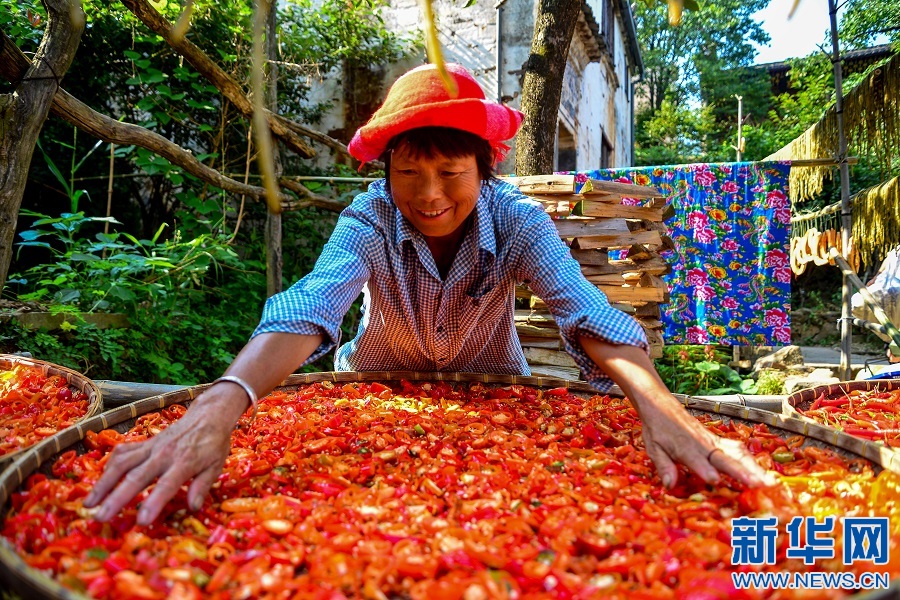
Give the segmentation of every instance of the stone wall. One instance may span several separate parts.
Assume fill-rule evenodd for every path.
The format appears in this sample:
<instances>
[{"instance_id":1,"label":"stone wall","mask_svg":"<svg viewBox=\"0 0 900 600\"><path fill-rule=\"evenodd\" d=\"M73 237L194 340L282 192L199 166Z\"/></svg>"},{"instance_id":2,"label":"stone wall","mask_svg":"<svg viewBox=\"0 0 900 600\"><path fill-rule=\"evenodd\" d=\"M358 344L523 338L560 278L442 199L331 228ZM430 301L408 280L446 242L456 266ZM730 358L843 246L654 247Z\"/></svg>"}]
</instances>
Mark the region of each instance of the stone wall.
<instances>
[{"instance_id":1,"label":"stone wall","mask_svg":"<svg viewBox=\"0 0 900 600\"><path fill-rule=\"evenodd\" d=\"M495 2L478 2L466 8L464 3L436 0L433 4L441 43L447 60L465 65L482 85L488 98L502 101L515 108L519 108L524 66L530 53L537 4L532 0L506 0L497 9ZM631 164L632 119L630 86L621 16L613 11L617 21L613 47L605 51L601 60L591 62L582 40L576 35L572 43L563 91L561 119L573 132L576 142L576 169L581 170L599 168L604 134L612 147L609 166L627 166ZM340 72L328 73L314 94L315 99L334 101L335 109L325 117L320 129L339 132L344 130L341 86L344 80ZM416 0L391 0L391 7L382 11L386 26L393 31L407 33L421 29L421 13ZM426 61L424 54L385 68L382 84L382 98L391 82L408 69ZM498 168L499 173L512 173L514 169L515 143L507 158ZM601 20L601 0L591 0L594 19ZM498 65L498 31L500 35Z\"/></svg>"}]
</instances>

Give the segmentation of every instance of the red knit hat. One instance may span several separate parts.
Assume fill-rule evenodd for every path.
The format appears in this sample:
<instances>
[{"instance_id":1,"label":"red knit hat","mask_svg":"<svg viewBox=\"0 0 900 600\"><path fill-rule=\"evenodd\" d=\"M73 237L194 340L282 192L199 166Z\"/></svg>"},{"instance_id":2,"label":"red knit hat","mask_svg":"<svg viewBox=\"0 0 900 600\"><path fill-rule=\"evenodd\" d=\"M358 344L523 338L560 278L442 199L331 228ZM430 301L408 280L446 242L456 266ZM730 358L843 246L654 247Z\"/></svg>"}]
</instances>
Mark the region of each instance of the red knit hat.
<instances>
[{"instance_id":1,"label":"red knit hat","mask_svg":"<svg viewBox=\"0 0 900 600\"><path fill-rule=\"evenodd\" d=\"M367 123L358 130L349 144L349 153L363 163L378 159L391 139L398 134L421 127L443 127L459 129L477 135L490 143L499 162L509 148L500 142L513 138L523 119L523 113L504 105L486 100L482 89L470 73L461 65L449 63L445 67L457 84L459 92L456 98L450 97L434 64L422 65L402 75L391 87L383 103Z\"/></svg>"}]
</instances>

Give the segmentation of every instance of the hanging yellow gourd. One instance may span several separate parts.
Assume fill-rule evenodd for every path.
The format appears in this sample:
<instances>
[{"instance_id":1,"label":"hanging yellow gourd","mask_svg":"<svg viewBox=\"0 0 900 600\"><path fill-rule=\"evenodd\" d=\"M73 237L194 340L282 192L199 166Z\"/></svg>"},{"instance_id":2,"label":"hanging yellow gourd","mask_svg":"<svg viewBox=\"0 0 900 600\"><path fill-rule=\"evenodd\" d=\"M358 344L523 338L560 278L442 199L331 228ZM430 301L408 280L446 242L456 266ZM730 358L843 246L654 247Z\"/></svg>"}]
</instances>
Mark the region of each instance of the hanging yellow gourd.
<instances>
[{"instance_id":1,"label":"hanging yellow gourd","mask_svg":"<svg viewBox=\"0 0 900 600\"><path fill-rule=\"evenodd\" d=\"M454 98L458 95L458 89L455 80L451 78L446 70L440 43L438 37L437 29L432 8L431 0L418 0L423 14L423 20L425 32L426 51L429 61L435 65L449 95Z\"/></svg>"},{"instance_id":2,"label":"hanging yellow gourd","mask_svg":"<svg viewBox=\"0 0 900 600\"><path fill-rule=\"evenodd\" d=\"M173 40L180 42L187 33L190 26L190 20L192 15L194 4L194 0L186 0L184 8L171 32Z\"/></svg>"},{"instance_id":3,"label":"hanging yellow gourd","mask_svg":"<svg viewBox=\"0 0 900 600\"><path fill-rule=\"evenodd\" d=\"M668 21L671 26L677 26L681 24L684 5L684 0L668 0Z\"/></svg>"}]
</instances>

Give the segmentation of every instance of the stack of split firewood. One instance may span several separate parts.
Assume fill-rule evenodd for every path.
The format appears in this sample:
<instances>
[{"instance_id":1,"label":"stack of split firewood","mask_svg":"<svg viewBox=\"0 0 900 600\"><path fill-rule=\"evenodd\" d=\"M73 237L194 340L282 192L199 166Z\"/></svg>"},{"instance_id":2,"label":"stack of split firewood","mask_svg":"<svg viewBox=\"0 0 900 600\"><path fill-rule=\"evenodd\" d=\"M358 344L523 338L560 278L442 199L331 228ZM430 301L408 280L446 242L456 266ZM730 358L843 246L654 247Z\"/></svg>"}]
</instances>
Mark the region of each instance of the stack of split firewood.
<instances>
[{"instance_id":1,"label":"stack of split firewood","mask_svg":"<svg viewBox=\"0 0 900 600\"><path fill-rule=\"evenodd\" d=\"M604 292L614 306L636 318L644 328L651 345L653 358L661 356L663 343L660 304L669 301L668 287L661 277L671 269L658 252L674 247L663 222L675 213L656 188L613 182L589 180L576 195L575 177L570 175L512 177L507 180L542 203L553 218L561 237L566 241L586 278ZM524 287L516 293L529 300L529 308L516 310L516 326L525 354L534 374L578 379L579 373L576 364L564 350L558 329L545 304ZM639 206L621 203L625 197L640 200ZM609 250L624 250L619 258L609 257Z\"/></svg>"}]
</instances>

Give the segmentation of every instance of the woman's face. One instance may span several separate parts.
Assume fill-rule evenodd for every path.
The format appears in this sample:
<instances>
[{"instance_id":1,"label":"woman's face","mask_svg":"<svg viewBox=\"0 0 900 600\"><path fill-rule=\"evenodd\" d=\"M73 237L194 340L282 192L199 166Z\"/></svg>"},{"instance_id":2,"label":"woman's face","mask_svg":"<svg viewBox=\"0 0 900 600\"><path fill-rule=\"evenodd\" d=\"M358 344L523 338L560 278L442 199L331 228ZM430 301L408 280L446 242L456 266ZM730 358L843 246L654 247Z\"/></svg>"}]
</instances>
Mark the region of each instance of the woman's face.
<instances>
[{"instance_id":1,"label":"woman's face","mask_svg":"<svg viewBox=\"0 0 900 600\"><path fill-rule=\"evenodd\" d=\"M423 155L415 156L410 153L407 146L402 145L391 154L390 169L390 183L394 201L401 213L425 236L431 238L442 238L462 233L464 224L475 207L480 193L481 179L474 154L456 158L449 158L439 154L430 159Z\"/></svg>"}]
</instances>

